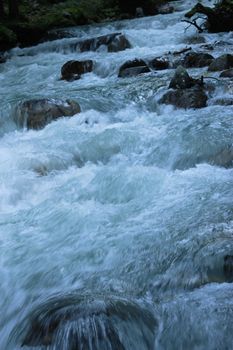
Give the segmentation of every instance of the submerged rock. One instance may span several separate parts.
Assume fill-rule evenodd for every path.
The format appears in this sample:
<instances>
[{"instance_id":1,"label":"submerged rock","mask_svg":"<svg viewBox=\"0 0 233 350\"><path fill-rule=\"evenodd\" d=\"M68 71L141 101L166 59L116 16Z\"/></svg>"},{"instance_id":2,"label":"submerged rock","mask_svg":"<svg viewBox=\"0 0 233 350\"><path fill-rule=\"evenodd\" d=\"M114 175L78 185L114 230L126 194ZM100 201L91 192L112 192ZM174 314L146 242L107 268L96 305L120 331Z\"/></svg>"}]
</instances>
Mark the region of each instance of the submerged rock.
<instances>
[{"instance_id":1,"label":"submerged rock","mask_svg":"<svg viewBox=\"0 0 233 350\"><path fill-rule=\"evenodd\" d=\"M216 165L222 167L229 168L233 166L233 149L232 147L228 147L222 150L216 155L214 157L210 157L210 158L209 162L214 165Z\"/></svg>"},{"instance_id":2,"label":"submerged rock","mask_svg":"<svg viewBox=\"0 0 233 350\"><path fill-rule=\"evenodd\" d=\"M49 123L61 117L69 117L81 112L80 111L80 107L78 103L74 101L70 100L62 101L64 100L46 99L38 99L21 102L16 108L15 113L15 121L19 127L26 127L29 129L40 129Z\"/></svg>"},{"instance_id":3,"label":"submerged rock","mask_svg":"<svg viewBox=\"0 0 233 350\"><path fill-rule=\"evenodd\" d=\"M52 298L40 306L30 315L28 320L24 322L28 324L22 331L25 335L21 346L28 347L33 347L50 346L57 349L67 349L74 350L78 349L107 350L124 350L128 349L130 343L132 348L145 348L152 349L154 341L154 333L157 323L153 315L147 310L135 303L124 299L113 297L108 298L87 296L79 297L73 294L67 294L69 295Z\"/></svg>"},{"instance_id":4,"label":"submerged rock","mask_svg":"<svg viewBox=\"0 0 233 350\"><path fill-rule=\"evenodd\" d=\"M159 103L166 104L170 104L180 108L188 109L189 108L201 108L206 107L207 103L207 96L204 91L203 88L196 86L190 88L184 89L171 90L164 94L164 95L159 101Z\"/></svg>"},{"instance_id":5,"label":"submerged rock","mask_svg":"<svg viewBox=\"0 0 233 350\"><path fill-rule=\"evenodd\" d=\"M76 43L71 45L71 47L75 50L80 50L81 52L90 51L94 51L98 50L101 46L105 46L106 47L108 52L115 52L122 51L126 49L131 48L131 45L127 38L122 34L120 33L112 33L114 34L110 34L97 37L79 41Z\"/></svg>"},{"instance_id":6,"label":"submerged rock","mask_svg":"<svg viewBox=\"0 0 233 350\"><path fill-rule=\"evenodd\" d=\"M233 68L233 55L227 54L225 54L213 60L208 69L210 71L217 71L226 70L232 68Z\"/></svg>"},{"instance_id":7,"label":"submerged rock","mask_svg":"<svg viewBox=\"0 0 233 350\"><path fill-rule=\"evenodd\" d=\"M130 77L145 73L149 73L150 71L149 67L148 66L144 60L140 59L136 59L134 60L128 61L126 62L120 67L118 77L124 78L126 77Z\"/></svg>"},{"instance_id":8,"label":"submerged rock","mask_svg":"<svg viewBox=\"0 0 233 350\"><path fill-rule=\"evenodd\" d=\"M220 77L225 78L233 78L233 69L226 69L228 70L224 70L220 75Z\"/></svg>"},{"instance_id":9,"label":"submerged rock","mask_svg":"<svg viewBox=\"0 0 233 350\"><path fill-rule=\"evenodd\" d=\"M61 79L69 81L80 79L81 75L92 71L93 69L93 62L94 61L90 60L81 61L72 60L67 62L62 66L61 71Z\"/></svg>"},{"instance_id":10,"label":"submerged rock","mask_svg":"<svg viewBox=\"0 0 233 350\"><path fill-rule=\"evenodd\" d=\"M226 255L224 258L224 265L223 270L224 268L224 274L226 278L227 282L233 282L233 255Z\"/></svg>"}]
</instances>

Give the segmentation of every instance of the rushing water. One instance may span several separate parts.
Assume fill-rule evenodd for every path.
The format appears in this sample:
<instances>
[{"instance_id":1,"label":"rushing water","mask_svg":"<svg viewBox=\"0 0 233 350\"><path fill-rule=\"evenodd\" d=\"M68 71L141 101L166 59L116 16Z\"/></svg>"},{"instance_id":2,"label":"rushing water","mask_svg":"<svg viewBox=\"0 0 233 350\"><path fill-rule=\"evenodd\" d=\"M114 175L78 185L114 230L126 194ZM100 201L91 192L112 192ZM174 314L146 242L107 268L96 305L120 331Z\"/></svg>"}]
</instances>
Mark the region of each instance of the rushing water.
<instances>
[{"instance_id":1,"label":"rushing water","mask_svg":"<svg viewBox=\"0 0 233 350\"><path fill-rule=\"evenodd\" d=\"M119 309L121 324L125 323L124 305L132 311L133 319L123 327L127 337L123 340L125 350L161 349L165 350L198 349L229 350L233 348L233 290L223 274L224 256L233 254L233 171L231 167L222 167L215 160L216 155L232 146L233 124L233 108L214 105L213 98L232 95L232 90L219 83L207 107L200 110L176 110L169 106L157 106L156 99L166 87L174 71L168 70L128 79L117 79L118 67L127 60L135 58L151 58L184 48L195 32L192 28L185 32L186 25L180 21L185 11L190 8L192 1L177 1L175 13L96 26L71 29L80 39L120 31L126 35L133 47L119 53L95 52L75 53L63 48L74 39L64 39L39 45L33 48L13 50L11 59L0 67L0 271L0 350L21 349L25 321L32 311L55 295L63 296L71 292L79 298L87 294L87 305L92 305L92 298L102 305L103 300L113 299L113 312ZM39 131L17 129L12 114L13 107L18 101L39 97L72 98L80 103L83 113L71 118L61 118ZM84 75L80 81L68 82L59 80L61 65L71 59L94 59L95 65L94 72ZM220 42L233 43L233 35L225 34L204 34L207 43L220 41L212 55L217 56L221 51L229 52L233 47ZM53 349L79 349L78 345L70 348L64 338ZM199 76L205 69L190 70L193 75ZM145 341L146 336L151 338L152 331L153 341ZM35 349L30 345L24 349ZM89 323L88 330L93 331Z\"/></svg>"}]
</instances>

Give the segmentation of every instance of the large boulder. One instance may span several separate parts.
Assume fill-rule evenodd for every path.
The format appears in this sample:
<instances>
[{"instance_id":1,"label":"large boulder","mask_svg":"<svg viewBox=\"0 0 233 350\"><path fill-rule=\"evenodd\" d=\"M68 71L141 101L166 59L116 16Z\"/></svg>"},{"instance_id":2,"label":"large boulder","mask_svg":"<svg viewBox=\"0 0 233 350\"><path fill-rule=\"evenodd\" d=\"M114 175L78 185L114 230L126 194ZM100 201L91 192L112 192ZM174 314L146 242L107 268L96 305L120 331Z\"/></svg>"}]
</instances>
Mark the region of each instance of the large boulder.
<instances>
[{"instance_id":1,"label":"large boulder","mask_svg":"<svg viewBox=\"0 0 233 350\"><path fill-rule=\"evenodd\" d=\"M226 70L232 68L233 68L233 55L229 54L225 54L213 60L208 69L210 71L219 71Z\"/></svg>"},{"instance_id":2,"label":"large boulder","mask_svg":"<svg viewBox=\"0 0 233 350\"><path fill-rule=\"evenodd\" d=\"M81 112L80 111L80 107L78 103L74 101L70 100L62 101L64 100L46 99L34 99L19 103L15 111L15 121L19 127L26 127L29 129L40 129L49 123L61 117L69 117Z\"/></svg>"},{"instance_id":3,"label":"large boulder","mask_svg":"<svg viewBox=\"0 0 233 350\"><path fill-rule=\"evenodd\" d=\"M183 66L179 66L176 70L174 75L170 83L169 88L172 89L165 93L159 101L159 103L166 104L170 104L175 106L179 108L201 108L206 106L207 100L207 96L203 88L203 84L202 80L195 79L191 78Z\"/></svg>"},{"instance_id":4,"label":"large boulder","mask_svg":"<svg viewBox=\"0 0 233 350\"><path fill-rule=\"evenodd\" d=\"M140 59L134 59L136 60L131 60L126 62L121 66L119 70L118 77L124 78L127 77L137 76L137 75L150 72L150 69L144 60Z\"/></svg>"},{"instance_id":5,"label":"large boulder","mask_svg":"<svg viewBox=\"0 0 233 350\"><path fill-rule=\"evenodd\" d=\"M181 64L186 68L199 68L203 67L208 66L211 64L214 59L215 58L211 55L207 53L205 53L190 51L192 52L187 53L183 59L181 60Z\"/></svg>"},{"instance_id":6,"label":"large boulder","mask_svg":"<svg viewBox=\"0 0 233 350\"><path fill-rule=\"evenodd\" d=\"M61 71L61 79L69 81L80 79L81 75L92 71L93 69L93 62L94 61L90 60L81 61L72 60L67 62L62 66Z\"/></svg>"},{"instance_id":7,"label":"large boulder","mask_svg":"<svg viewBox=\"0 0 233 350\"><path fill-rule=\"evenodd\" d=\"M165 93L161 99L160 98L159 103L165 104L169 104L173 105L178 108L182 108L186 109L191 108L201 108L206 107L207 103L207 96L204 91L200 86L196 85L196 86L190 88L184 89L171 90Z\"/></svg>"},{"instance_id":8,"label":"large boulder","mask_svg":"<svg viewBox=\"0 0 233 350\"><path fill-rule=\"evenodd\" d=\"M105 46L106 47L108 52L115 52L122 51L126 49L131 48L131 45L127 38L122 34L120 33L113 33L111 34L105 35L97 37L79 41L75 43L71 44L71 48L75 51L79 50L81 52L90 51L94 51L98 50L101 46Z\"/></svg>"}]
</instances>

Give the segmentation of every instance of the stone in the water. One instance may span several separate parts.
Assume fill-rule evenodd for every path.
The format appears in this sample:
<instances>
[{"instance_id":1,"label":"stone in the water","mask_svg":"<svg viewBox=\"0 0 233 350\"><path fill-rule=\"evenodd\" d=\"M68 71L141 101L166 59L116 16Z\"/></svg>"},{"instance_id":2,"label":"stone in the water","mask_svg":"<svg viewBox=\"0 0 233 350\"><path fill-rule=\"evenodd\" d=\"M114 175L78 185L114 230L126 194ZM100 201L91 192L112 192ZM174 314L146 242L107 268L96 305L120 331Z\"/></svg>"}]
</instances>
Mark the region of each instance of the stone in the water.
<instances>
[{"instance_id":1,"label":"stone in the water","mask_svg":"<svg viewBox=\"0 0 233 350\"><path fill-rule=\"evenodd\" d=\"M190 77L186 70L181 66L179 66L176 70L174 75L170 83L169 88L178 89L186 89L191 88L194 84L194 79Z\"/></svg>"},{"instance_id":2,"label":"stone in the water","mask_svg":"<svg viewBox=\"0 0 233 350\"><path fill-rule=\"evenodd\" d=\"M78 103L74 101L70 100L62 101L64 100L48 99L33 99L35 100L30 100L19 103L19 104L16 108L14 117L16 122L19 127L26 127L29 129L40 129L49 123L61 117L70 117L81 112L80 107Z\"/></svg>"},{"instance_id":3,"label":"stone in the water","mask_svg":"<svg viewBox=\"0 0 233 350\"><path fill-rule=\"evenodd\" d=\"M169 61L168 61L164 59L158 58L154 58L156 59L151 60L149 63L151 67L152 68L156 70L164 70L169 68Z\"/></svg>"},{"instance_id":4,"label":"stone in the water","mask_svg":"<svg viewBox=\"0 0 233 350\"><path fill-rule=\"evenodd\" d=\"M112 297L104 298L103 296L94 298L90 296L77 297L77 295L69 294L70 295L53 297L43 304L38 307L20 327L20 334L24 333L22 343L22 347L35 347L48 346L53 349L60 350L66 349L73 350L82 349L89 350L125 350L130 348L135 349L152 349L154 342L154 333L158 325L152 313L137 303L121 298Z\"/></svg>"},{"instance_id":5,"label":"stone in the water","mask_svg":"<svg viewBox=\"0 0 233 350\"><path fill-rule=\"evenodd\" d=\"M148 66L144 60L139 59L135 59L135 60L125 62L120 68L119 71L118 77L124 78L126 77L130 77L145 73L149 73L150 71L149 67Z\"/></svg>"},{"instance_id":6,"label":"stone in the water","mask_svg":"<svg viewBox=\"0 0 233 350\"><path fill-rule=\"evenodd\" d=\"M108 52L115 52L122 51L126 49L131 48L131 45L127 38L122 34L120 33L113 33L111 34L105 35L80 41L74 44L71 44L71 48L74 50L80 50L81 52L90 51L95 51L99 49L102 46L106 47Z\"/></svg>"},{"instance_id":7,"label":"stone in the water","mask_svg":"<svg viewBox=\"0 0 233 350\"><path fill-rule=\"evenodd\" d=\"M207 103L207 96L202 88L198 86L194 86L194 87L186 89L183 89L171 90L165 93L161 99L160 98L159 103L166 104L170 104L178 108L182 108L186 109L191 108L201 108L206 107Z\"/></svg>"},{"instance_id":8,"label":"stone in the water","mask_svg":"<svg viewBox=\"0 0 233 350\"><path fill-rule=\"evenodd\" d=\"M174 12L174 7L172 5L168 4L162 4L162 5L157 8L159 9L157 9L159 14L169 14Z\"/></svg>"},{"instance_id":9,"label":"stone in the water","mask_svg":"<svg viewBox=\"0 0 233 350\"><path fill-rule=\"evenodd\" d=\"M135 17L139 17L137 18L142 17L144 16L144 12L142 7L137 7L135 13Z\"/></svg>"},{"instance_id":10,"label":"stone in the water","mask_svg":"<svg viewBox=\"0 0 233 350\"><path fill-rule=\"evenodd\" d=\"M225 78L233 78L233 69L228 69L224 71L220 74L220 77Z\"/></svg>"},{"instance_id":11,"label":"stone in the water","mask_svg":"<svg viewBox=\"0 0 233 350\"><path fill-rule=\"evenodd\" d=\"M213 60L208 69L210 71L219 71L226 70L232 68L233 68L233 55L229 54L225 54Z\"/></svg>"},{"instance_id":12,"label":"stone in the water","mask_svg":"<svg viewBox=\"0 0 233 350\"><path fill-rule=\"evenodd\" d=\"M93 62L94 61L90 60L81 61L72 60L67 62L62 66L61 71L61 78L68 81L72 81L75 80L80 79L81 75L92 71L93 69Z\"/></svg>"},{"instance_id":13,"label":"stone in the water","mask_svg":"<svg viewBox=\"0 0 233 350\"><path fill-rule=\"evenodd\" d=\"M216 155L214 157L210 158L210 163L214 164L215 165L227 168L229 168L233 166L233 149L232 147L228 147L222 150Z\"/></svg>"},{"instance_id":14,"label":"stone in the water","mask_svg":"<svg viewBox=\"0 0 233 350\"><path fill-rule=\"evenodd\" d=\"M229 282L233 282L233 255L226 255L224 258L224 265L223 270L224 268L224 274L226 278L227 281Z\"/></svg>"},{"instance_id":15,"label":"stone in the water","mask_svg":"<svg viewBox=\"0 0 233 350\"><path fill-rule=\"evenodd\" d=\"M208 66L210 65L214 58L213 56L207 53L203 53L191 51L192 52L187 53L182 61L182 65L186 68L199 68L203 67Z\"/></svg>"},{"instance_id":16,"label":"stone in the water","mask_svg":"<svg viewBox=\"0 0 233 350\"><path fill-rule=\"evenodd\" d=\"M228 97L225 97L221 98L217 98L212 101L212 105L230 106L233 105L233 98Z\"/></svg>"}]
</instances>

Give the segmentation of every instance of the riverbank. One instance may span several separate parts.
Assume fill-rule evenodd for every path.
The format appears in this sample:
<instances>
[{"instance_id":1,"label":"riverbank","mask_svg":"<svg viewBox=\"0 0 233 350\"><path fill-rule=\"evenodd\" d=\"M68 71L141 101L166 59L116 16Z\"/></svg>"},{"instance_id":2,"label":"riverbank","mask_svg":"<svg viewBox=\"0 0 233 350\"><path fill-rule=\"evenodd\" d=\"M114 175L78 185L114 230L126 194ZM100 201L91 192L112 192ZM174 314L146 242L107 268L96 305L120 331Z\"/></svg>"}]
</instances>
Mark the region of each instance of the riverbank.
<instances>
[{"instance_id":1,"label":"riverbank","mask_svg":"<svg viewBox=\"0 0 233 350\"><path fill-rule=\"evenodd\" d=\"M129 2L125 5L123 2L114 0L109 1L101 0L89 1L91 0L82 0L78 2L74 0L68 0L64 2L34 1L24 0L20 6L19 11L19 18L15 19L10 19L6 17L1 20L0 29L0 51L5 51L17 45L21 47L34 45L44 40L48 39L48 31L55 29L104 22L123 19L134 18L136 14L137 16L149 15L154 15L164 10L162 6L168 2L165 0L157 0Z\"/></svg>"}]
</instances>

